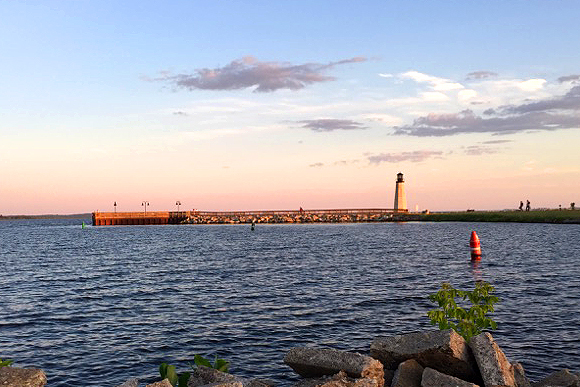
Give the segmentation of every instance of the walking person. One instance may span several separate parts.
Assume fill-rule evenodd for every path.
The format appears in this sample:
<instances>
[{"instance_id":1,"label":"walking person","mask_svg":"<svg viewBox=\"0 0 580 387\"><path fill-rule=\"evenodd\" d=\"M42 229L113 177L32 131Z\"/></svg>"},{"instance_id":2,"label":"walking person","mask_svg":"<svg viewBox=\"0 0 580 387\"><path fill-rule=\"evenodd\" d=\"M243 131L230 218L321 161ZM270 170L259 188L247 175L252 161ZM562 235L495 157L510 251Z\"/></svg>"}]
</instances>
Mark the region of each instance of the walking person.
<instances>
[{"instance_id":1,"label":"walking person","mask_svg":"<svg viewBox=\"0 0 580 387\"><path fill-rule=\"evenodd\" d=\"M530 205L530 201L528 200L527 199L526 206L526 211L530 211L531 207Z\"/></svg>"},{"instance_id":2,"label":"walking person","mask_svg":"<svg viewBox=\"0 0 580 387\"><path fill-rule=\"evenodd\" d=\"M523 211L523 201L520 201L520 204L518 209L519 211Z\"/></svg>"}]
</instances>

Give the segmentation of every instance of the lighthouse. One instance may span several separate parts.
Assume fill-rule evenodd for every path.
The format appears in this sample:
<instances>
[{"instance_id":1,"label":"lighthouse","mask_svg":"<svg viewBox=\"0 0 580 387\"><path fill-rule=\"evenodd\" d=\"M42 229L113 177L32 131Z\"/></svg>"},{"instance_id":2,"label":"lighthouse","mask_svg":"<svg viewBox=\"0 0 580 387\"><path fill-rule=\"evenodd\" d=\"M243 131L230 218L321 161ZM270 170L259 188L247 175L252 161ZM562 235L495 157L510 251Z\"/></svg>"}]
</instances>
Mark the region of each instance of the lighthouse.
<instances>
[{"instance_id":1,"label":"lighthouse","mask_svg":"<svg viewBox=\"0 0 580 387\"><path fill-rule=\"evenodd\" d=\"M397 176L395 195L394 204L394 208L395 212L407 212L407 204L405 191L403 175L402 173L398 173Z\"/></svg>"}]
</instances>

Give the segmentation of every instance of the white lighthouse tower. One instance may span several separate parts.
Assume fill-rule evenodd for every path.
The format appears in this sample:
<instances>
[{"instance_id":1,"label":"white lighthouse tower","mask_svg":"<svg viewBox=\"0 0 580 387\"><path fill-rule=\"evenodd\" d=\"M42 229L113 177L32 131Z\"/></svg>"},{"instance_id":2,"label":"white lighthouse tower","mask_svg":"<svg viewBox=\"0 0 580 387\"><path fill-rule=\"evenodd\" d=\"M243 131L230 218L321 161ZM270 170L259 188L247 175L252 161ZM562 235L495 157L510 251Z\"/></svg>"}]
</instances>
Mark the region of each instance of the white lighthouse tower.
<instances>
[{"instance_id":1,"label":"white lighthouse tower","mask_svg":"<svg viewBox=\"0 0 580 387\"><path fill-rule=\"evenodd\" d=\"M408 211L405 190L403 175L402 173L398 173L397 176L395 195L394 204L394 208L395 212L404 212Z\"/></svg>"}]
</instances>

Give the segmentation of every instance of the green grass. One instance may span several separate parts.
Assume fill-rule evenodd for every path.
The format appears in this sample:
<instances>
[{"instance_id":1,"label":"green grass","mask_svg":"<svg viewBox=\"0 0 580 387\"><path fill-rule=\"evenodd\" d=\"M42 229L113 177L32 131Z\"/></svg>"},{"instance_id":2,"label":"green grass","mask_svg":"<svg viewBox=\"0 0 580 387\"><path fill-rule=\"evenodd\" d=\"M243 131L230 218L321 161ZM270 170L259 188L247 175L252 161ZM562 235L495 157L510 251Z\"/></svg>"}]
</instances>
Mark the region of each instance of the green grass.
<instances>
[{"instance_id":1,"label":"green grass","mask_svg":"<svg viewBox=\"0 0 580 387\"><path fill-rule=\"evenodd\" d=\"M440 222L445 221L485 222L509 222L532 223L573 223L580 224L580 210L538 210L534 211L486 211L464 212L433 213L429 214L410 214L411 220L428 221Z\"/></svg>"}]
</instances>

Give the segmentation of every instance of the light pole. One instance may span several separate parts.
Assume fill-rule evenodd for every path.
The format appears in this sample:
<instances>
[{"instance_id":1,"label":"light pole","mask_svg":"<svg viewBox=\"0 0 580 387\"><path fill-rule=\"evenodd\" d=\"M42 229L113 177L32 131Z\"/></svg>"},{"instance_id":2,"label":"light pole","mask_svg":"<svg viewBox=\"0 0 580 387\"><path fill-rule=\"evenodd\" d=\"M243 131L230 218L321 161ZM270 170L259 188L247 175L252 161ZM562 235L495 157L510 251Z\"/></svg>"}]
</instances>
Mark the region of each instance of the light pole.
<instances>
[{"instance_id":1,"label":"light pole","mask_svg":"<svg viewBox=\"0 0 580 387\"><path fill-rule=\"evenodd\" d=\"M114 205L114 212L116 213L117 204L115 200Z\"/></svg>"},{"instance_id":2,"label":"light pole","mask_svg":"<svg viewBox=\"0 0 580 387\"><path fill-rule=\"evenodd\" d=\"M149 206L149 202L147 201L143 201L142 204L143 207L144 205L144 211L146 214L147 208L148 204Z\"/></svg>"},{"instance_id":3,"label":"light pole","mask_svg":"<svg viewBox=\"0 0 580 387\"><path fill-rule=\"evenodd\" d=\"M179 200L177 202L176 200L177 209L178 213L180 208L181 202Z\"/></svg>"}]
</instances>

